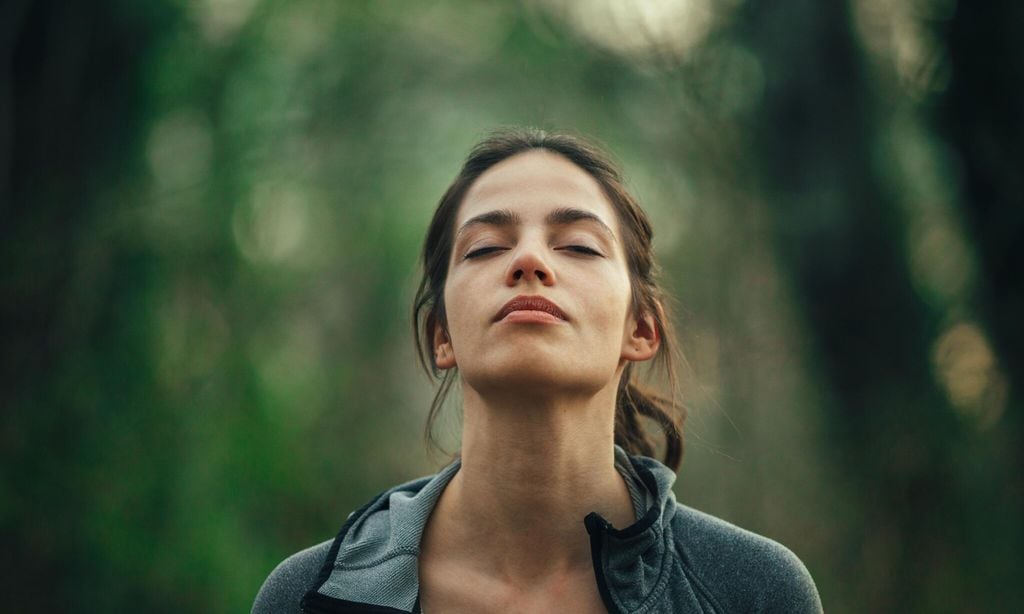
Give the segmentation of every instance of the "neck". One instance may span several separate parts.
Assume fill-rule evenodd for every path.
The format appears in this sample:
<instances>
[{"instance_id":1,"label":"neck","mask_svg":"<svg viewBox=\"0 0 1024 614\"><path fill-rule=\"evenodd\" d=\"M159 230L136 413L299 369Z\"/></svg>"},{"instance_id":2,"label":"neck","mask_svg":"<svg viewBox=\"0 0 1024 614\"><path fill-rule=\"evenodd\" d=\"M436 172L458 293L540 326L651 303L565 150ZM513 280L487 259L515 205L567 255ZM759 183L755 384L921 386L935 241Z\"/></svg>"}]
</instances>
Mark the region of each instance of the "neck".
<instances>
[{"instance_id":1,"label":"neck","mask_svg":"<svg viewBox=\"0 0 1024 614\"><path fill-rule=\"evenodd\" d=\"M480 397L471 387L464 386L464 423L461 467L437 505L447 544L481 568L508 579L522 579L591 566L589 540L582 519L594 510L620 528L633 523L635 516L628 490L614 463L614 387L587 398L528 398L518 395Z\"/></svg>"}]
</instances>

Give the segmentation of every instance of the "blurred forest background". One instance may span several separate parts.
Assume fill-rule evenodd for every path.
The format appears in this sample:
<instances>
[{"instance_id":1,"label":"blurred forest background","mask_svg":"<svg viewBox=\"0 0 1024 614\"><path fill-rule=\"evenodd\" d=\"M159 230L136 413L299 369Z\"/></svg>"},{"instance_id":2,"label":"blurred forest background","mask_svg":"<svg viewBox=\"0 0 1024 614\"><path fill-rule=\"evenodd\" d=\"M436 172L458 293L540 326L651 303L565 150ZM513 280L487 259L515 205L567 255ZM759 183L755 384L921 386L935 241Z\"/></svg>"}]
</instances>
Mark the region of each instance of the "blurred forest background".
<instances>
[{"instance_id":1,"label":"blurred forest background","mask_svg":"<svg viewBox=\"0 0 1024 614\"><path fill-rule=\"evenodd\" d=\"M322 0L170 0L83 2L8 0L0 10L0 594L5 611L246 612L263 579L285 555L332 536L349 512L384 487L436 470L445 456L427 453L421 432L433 387L416 369L409 317L420 243L433 208L473 142L494 126L521 124L583 132L609 145L656 224L656 241L689 364L679 373L689 411L686 458L676 487L680 500L785 543L807 563L829 612L1024 612L1024 445L1022 441L1024 109L1023 3L940 0L744 0L341 2ZM457 406L449 411L446 440L456 446Z\"/></svg>"}]
</instances>

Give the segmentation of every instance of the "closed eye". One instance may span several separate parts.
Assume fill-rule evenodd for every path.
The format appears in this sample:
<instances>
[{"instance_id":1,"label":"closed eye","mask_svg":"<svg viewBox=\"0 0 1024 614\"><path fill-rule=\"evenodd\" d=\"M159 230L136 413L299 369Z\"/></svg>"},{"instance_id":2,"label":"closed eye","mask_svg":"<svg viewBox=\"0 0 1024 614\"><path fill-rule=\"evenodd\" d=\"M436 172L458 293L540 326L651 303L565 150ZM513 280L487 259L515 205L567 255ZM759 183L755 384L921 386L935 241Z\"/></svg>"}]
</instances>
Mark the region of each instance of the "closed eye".
<instances>
[{"instance_id":1,"label":"closed eye","mask_svg":"<svg viewBox=\"0 0 1024 614\"><path fill-rule=\"evenodd\" d=\"M502 247L496 246L492 246L490 247L484 247L470 251L463 258L468 259L478 258L499 251L506 249Z\"/></svg>"},{"instance_id":2,"label":"closed eye","mask_svg":"<svg viewBox=\"0 0 1024 614\"><path fill-rule=\"evenodd\" d=\"M601 253L589 247L581 245L571 245L561 248L561 249L581 254L595 256L602 256Z\"/></svg>"}]
</instances>

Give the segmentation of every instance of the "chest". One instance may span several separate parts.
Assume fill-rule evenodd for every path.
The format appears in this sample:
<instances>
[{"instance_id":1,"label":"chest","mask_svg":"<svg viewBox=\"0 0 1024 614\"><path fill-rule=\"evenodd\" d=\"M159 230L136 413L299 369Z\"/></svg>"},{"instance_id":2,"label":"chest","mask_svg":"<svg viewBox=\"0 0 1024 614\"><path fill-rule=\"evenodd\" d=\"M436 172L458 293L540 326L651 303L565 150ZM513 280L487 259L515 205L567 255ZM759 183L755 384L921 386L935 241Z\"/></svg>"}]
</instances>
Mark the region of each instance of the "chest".
<instances>
[{"instance_id":1,"label":"chest","mask_svg":"<svg viewBox=\"0 0 1024 614\"><path fill-rule=\"evenodd\" d=\"M515 585L493 578L472 569L460 569L443 565L420 566L420 600L421 610L424 614L449 613L529 612L544 613L578 612L583 613L606 613L592 570L582 570L545 577L538 577L532 582Z\"/></svg>"}]
</instances>

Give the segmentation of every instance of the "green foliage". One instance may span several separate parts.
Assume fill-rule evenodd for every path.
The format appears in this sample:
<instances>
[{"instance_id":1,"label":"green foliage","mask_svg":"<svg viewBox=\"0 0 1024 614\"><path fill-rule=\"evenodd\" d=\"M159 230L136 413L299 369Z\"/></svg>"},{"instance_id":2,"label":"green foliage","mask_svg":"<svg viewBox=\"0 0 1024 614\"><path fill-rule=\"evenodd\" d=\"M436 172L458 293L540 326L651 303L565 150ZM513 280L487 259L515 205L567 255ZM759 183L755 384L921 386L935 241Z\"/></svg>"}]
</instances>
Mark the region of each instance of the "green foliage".
<instances>
[{"instance_id":1,"label":"green foliage","mask_svg":"<svg viewBox=\"0 0 1024 614\"><path fill-rule=\"evenodd\" d=\"M999 267L1021 260L1007 238L1020 229L1019 216L994 216L1014 193L1021 154L996 132L980 146L956 127L984 117L949 67L975 60L963 33L999 15L961 15L937 0L894 9L880 2L787 3L785 10L756 3L649 2L627 9L614 2L385 2L166 0L88 8L41 2L12 6L0 37L12 70L0 99L9 132L0 131L0 242L3 348L0 509L4 601L15 611L238 611L247 609L266 574L287 554L330 537L350 511L380 489L438 468L421 441L432 386L416 369L409 318L420 241L434 206L470 146L490 128L519 123L582 132L608 144L653 220L666 285L675 293L687 367L680 374L690 412L681 500L780 540L807 561L829 611L997 611L1023 604L1009 571L1021 567L1021 469L1018 323L1003 306L1021 304L1022 284ZM1012 87L997 94L1021 102L1019 62L1003 66Z\"/></svg>"}]
</instances>

